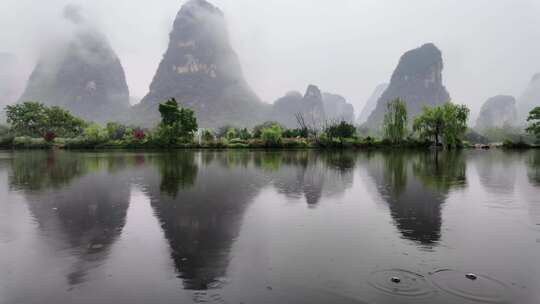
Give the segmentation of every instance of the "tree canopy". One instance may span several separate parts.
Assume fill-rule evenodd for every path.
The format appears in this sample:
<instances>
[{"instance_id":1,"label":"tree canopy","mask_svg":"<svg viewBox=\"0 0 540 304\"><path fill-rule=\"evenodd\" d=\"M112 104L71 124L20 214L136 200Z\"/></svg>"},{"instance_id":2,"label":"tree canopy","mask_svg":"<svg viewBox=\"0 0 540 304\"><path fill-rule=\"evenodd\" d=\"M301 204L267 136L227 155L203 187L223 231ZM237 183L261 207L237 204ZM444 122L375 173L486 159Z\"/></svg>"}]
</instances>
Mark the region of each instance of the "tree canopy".
<instances>
[{"instance_id":1,"label":"tree canopy","mask_svg":"<svg viewBox=\"0 0 540 304\"><path fill-rule=\"evenodd\" d=\"M537 140L540 141L540 107L535 107L529 114L527 121L528 122L530 123L527 129L525 130L530 134L536 136Z\"/></svg>"},{"instance_id":2,"label":"tree canopy","mask_svg":"<svg viewBox=\"0 0 540 304\"><path fill-rule=\"evenodd\" d=\"M159 135L166 144L174 144L179 138L183 140L189 140L193 138L193 133L198 130L198 126L194 111L190 109L184 108L179 106L177 101L173 98L159 105L159 109L162 119L158 133Z\"/></svg>"},{"instance_id":3,"label":"tree canopy","mask_svg":"<svg viewBox=\"0 0 540 304\"><path fill-rule=\"evenodd\" d=\"M405 138L407 131L407 125L408 117L407 112L406 105L404 101L398 98L387 103L387 110L384 119L384 126L383 124L384 134L385 138L389 139L392 143L397 144L401 142Z\"/></svg>"},{"instance_id":4,"label":"tree canopy","mask_svg":"<svg viewBox=\"0 0 540 304\"><path fill-rule=\"evenodd\" d=\"M420 115L414 119L413 129L422 139L434 140L435 144L439 145L441 142L448 146L456 146L460 144L467 130L467 121L469 113L469 109L464 105L457 105L450 103L443 104L445 105L433 107L425 107Z\"/></svg>"},{"instance_id":5,"label":"tree canopy","mask_svg":"<svg viewBox=\"0 0 540 304\"><path fill-rule=\"evenodd\" d=\"M28 101L23 103L7 106L6 111L7 121L10 125L12 130L15 134L23 136L42 137L48 139L58 136L63 137L73 137L81 134L85 126L85 122L81 119L74 116L68 111L56 106L48 107L41 103Z\"/></svg>"}]
</instances>

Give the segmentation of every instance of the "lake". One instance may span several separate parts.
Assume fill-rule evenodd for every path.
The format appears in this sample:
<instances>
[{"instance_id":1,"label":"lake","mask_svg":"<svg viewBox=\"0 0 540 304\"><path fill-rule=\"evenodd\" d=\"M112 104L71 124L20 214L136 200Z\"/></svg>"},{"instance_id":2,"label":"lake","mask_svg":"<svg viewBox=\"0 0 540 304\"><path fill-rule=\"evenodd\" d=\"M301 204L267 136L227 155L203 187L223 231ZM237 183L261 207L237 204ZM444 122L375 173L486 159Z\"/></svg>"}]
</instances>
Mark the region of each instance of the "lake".
<instances>
[{"instance_id":1,"label":"lake","mask_svg":"<svg viewBox=\"0 0 540 304\"><path fill-rule=\"evenodd\" d=\"M0 303L127 303L521 303L540 303L540 151L516 152L466 150L462 152L324 152L310 151L268 152L259 151L99 152L68 152L64 151L0 152Z\"/></svg>"}]
</instances>

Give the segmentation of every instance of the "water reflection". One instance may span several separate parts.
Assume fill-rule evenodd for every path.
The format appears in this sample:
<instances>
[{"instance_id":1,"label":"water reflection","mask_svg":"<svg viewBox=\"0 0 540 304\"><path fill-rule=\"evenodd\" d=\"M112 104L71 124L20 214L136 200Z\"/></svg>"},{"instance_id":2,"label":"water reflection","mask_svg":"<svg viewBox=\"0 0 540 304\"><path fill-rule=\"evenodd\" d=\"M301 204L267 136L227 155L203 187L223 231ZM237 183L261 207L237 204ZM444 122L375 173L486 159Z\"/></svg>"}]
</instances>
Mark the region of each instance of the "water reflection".
<instances>
[{"instance_id":1,"label":"water reflection","mask_svg":"<svg viewBox=\"0 0 540 304\"><path fill-rule=\"evenodd\" d=\"M500 195L501 194L512 194L514 191L517 173L516 169L519 167L517 165L520 161L520 155L517 153L508 153L496 151L491 151L487 152L477 152L472 158L474 161L478 174L482 186L490 192Z\"/></svg>"},{"instance_id":2,"label":"water reflection","mask_svg":"<svg viewBox=\"0 0 540 304\"><path fill-rule=\"evenodd\" d=\"M22 193L27 199L29 211L38 224L38 228L50 239L49 243L58 252L67 251L76 258L66 276L69 285L76 285L84 282L87 272L101 263L106 259L109 250L120 234L124 225L130 197L130 187L127 178L111 175L99 168L117 169L119 164L113 160L103 158L75 156L71 154L54 152L44 153L29 152L15 155L9 177L9 183L12 188Z\"/></svg>"},{"instance_id":3,"label":"water reflection","mask_svg":"<svg viewBox=\"0 0 540 304\"><path fill-rule=\"evenodd\" d=\"M356 158L355 154L351 152L319 153L311 151L302 151L293 153L274 153L265 155L260 161L260 166L264 169L272 168L272 173L273 183L279 192L291 198L298 199L304 197L308 206L315 207L323 197L330 197L342 194L353 185L353 171L355 166Z\"/></svg>"},{"instance_id":4,"label":"water reflection","mask_svg":"<svg viewBox=\"0 0 540 304\"><path fill-rule=\"evenodd\" d=\"M204 170L198 170L193 153L177 153L158 158L159 182L151 178L145 179L147 193L167 239L178 277L182 279L184 288L192 290L204 290L218 287L227 270L230 249L239 232L245 210L264 184L264 178L256 169L242 160L246 159L246 154L220 154L217 161L211 161L217 157L211 152L203 157L205 165Z\"/></svg>"},{"instance_id":5,"label":"water reflection","mask_svg":"<svg viewBox=\"0 0 540 304\"><path fill-rule=\"evenodd\" d=\"M406 153L394 151L390 152L371 154L367 166L368 173L373 179L382 198L389 206L391 215L397 228L405 239L411 240L429 248L437 245L441 237L441 208L451 188L466 186L466 167L462 152Z\"/></svg>"},{"instance_id":6,"label":"water reflection","mask_svg":"<svg viewBox=\"0 0 540 304\"><path fill-rule=\"evenodd\" d=\"M528 166L528 177L531 183L535 186L540 186L540 151L536 150L534 152L530 153L527 157L526 162Z\"/></svg>"}]
</instances>

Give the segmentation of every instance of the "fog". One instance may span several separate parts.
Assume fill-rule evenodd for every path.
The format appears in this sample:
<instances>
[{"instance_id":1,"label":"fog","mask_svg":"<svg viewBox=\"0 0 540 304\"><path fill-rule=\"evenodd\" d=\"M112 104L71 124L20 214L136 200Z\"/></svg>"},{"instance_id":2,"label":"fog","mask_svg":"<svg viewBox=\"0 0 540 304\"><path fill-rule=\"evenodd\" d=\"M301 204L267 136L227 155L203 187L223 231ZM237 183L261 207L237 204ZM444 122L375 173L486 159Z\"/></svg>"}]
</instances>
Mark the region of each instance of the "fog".
<instances>
[{"instance_id":1,"label":"fog","mask_svg":"<svg viewBox=\"0 0 540 304\"><path fill-rule=\"evenodd\" d=\"M315 84L325 91L344 95L355 107L357 116L367 99L378 84L388 82L400 56L406 51L432 41L442 50L445 63L444 80L454 102L468 104L476 117L482 103L489 97L499 94L521 95L534 73L540 72L540 0L482 0L466 1L444 0L439 1L427 0L395 1L387 0L274 0L265 2L254 0L212 0L225 12L233 45L240 57L246 78L263 101L272 102L289 90L305 90L308 84ZM61 13L67 4L76 4L82 7L88 20L105 33L123 63L132 97L144 97L167 45L169 32L177 12L185 1L171 0L103 0L81 1L53 0L1 0L0 5L0 52L14 53L23 64L21 68L28 76L42 50L54 51L54 41L67 29Z\"/></svg>"}]
</instances>

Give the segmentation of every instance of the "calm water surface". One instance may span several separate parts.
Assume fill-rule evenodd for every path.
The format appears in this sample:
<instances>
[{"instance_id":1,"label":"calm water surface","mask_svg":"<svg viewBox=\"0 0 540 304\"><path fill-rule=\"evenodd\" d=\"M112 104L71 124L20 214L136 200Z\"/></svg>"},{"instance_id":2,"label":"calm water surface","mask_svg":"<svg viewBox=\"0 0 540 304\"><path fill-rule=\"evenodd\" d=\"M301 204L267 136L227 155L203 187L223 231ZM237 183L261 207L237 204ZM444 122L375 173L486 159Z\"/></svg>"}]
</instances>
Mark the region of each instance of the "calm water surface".
<instances>
[{"instance_id":1,"label":"calm water surface","mask_svg":"<svg viewBox=\"0 0 540 304\"><path fill-rule=\"evenodd\" d=\"M57 151L53 152L0 152L0 303L225 303L540 303L540 152L510 153L499 151L470 151L450 153L382 153L252 152L82 153Z\"/></svg>"}]
</instances>

